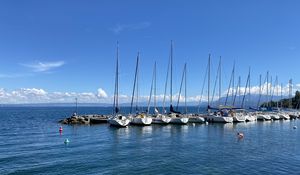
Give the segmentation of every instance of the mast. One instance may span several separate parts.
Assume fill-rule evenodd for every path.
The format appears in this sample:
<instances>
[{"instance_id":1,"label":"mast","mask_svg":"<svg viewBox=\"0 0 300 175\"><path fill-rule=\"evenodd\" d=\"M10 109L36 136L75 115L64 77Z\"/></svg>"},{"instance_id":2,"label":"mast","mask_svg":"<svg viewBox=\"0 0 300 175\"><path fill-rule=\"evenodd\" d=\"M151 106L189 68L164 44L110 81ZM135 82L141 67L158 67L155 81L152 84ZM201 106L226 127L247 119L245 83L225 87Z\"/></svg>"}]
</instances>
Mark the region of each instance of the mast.
<instances>
[{"instance_id":1,"label":"mast","mask_svg":"<svg viewBox=\"0 0 300 175\"><path fill-rule=\"evenodd\" d=\"M269 95L268 97L269 93L269 71L267 71L267 109L269 106Z\"/></svg>"},{"instance_id":2,"label":"mast","mask_svg":"<svg viewBox=\"0 0 300 175\"><path fill-rule=\"evenodd\" d=\"M231 74L231 76L228 89L227 92L225 103L225 107L227 104L228 99L230 91L230 90L232 83L234 80L233 81L234 74L235 64L234 62L233 68Z\"/></svg>"},{"instance_id":3,"label":"mast","mask_svg":"<svg viewBox=\"0 0 300 175\"><path fill-rule=\"evenodd\" d=\"M249 108L251 105L251 98L250 100L251 96L251 67L249 67L249 93L248 102Z\"/></svg>"},{"instance_id":4,"label":"mast","mask_svg":"<svg viewBox=\"0 0 300 175\"><path fill-rule=\"evenodd\" d=\"M280 105L282 109L283 107L283 84L281 82L281 104Z\"/></svg>"},{"instance_id":5,"label":"mast","mask_svg":"<svg viewBox=\"0 0 300 175\"><path fill-rule=\"evenodd\" d=\"M239 106L241 102L241 76L239 76L238 81L238 88L239 100L238 98L239 102Z\"/></svg>"},{"instance_id":6,"label":"mast","mask_svg":"<svg viewBox=\"0 0 300 175\"><path fill-rule=\"evenodd\" d=\"M207 64L205 72L205 75L203 81L201 92L201 94L198 105L198 110L197 110L199 114L200 112L200 106L202 101L203 93L204 89L207 76L208 72L208 64Z\"/></svg>"},{"instance_id":7,"label":"mast","mask_svg":"<svg viewBox=\"0 0 300 175\"><path fill-rule=\"evenodd\" d=\"M262 84L262 76L260 73L259 80L259 99L257 105L257 110L259 107L260 101L262 93L262 86L261 88Z\"/></svg>"},{"instance_id":8,"label":"mast","mask_svg":"<svg viewBox=\"0 0 300 175\"><path fill-rule=\"evenodd\" d=\"M273 90L272 92L273 86L273 81L272 83L273 79L271 75L270 77L270 95L269 93L270 99L270 107L272 110L273 104L272 105L273 98Z\"/></svg>"},{"instance_id":9,"label":"mast","mask_svg":"<svg viewBox=\"0 0 300 175\"><path fill-rule=\"evenodd\" d=\"M76 109L75 112L76 110L76 115L78 115L78 100L76 96L75 100L76 104Z\"/></svg>"},{"instance_id":10,"label":"mast","mask_svg":"<svg viewBox=\"0 0 300 175\"><path fill-rule=\"evenodd\" d=\"M117 49L116 58L117 56L116 63L116 68L115 83L114 97L113 108L113 114L117 114L119 112L118 105L118 80L119 82L118 77L119 71L118 73L119 59L119 44L117 40Z\"/></svg>"},{"instance_id":11,"label":"mast","mask_svg":"<svg viewBox=\"0 0 300 175\"><path fill-rule=\"evenodd\" d=\"M208 113L211 111L209 110L210 104L210 99L209 101L210 97L210 60L211 62L210 58L211 60L210 56L211 56L209 53L208 66Z\"/></svg>"},{"instance_id":12,"label":"mast","mask_svg":"<svg viewBox=\"0 0 300 175\"><path fill-rule=\"evenodd\" d=\"M212 96L211 102L214 102L215 93L217 84L219 79L220 71L220 61L219 59L219 63L216 76L215 80L214 85Z\"/></svg>"},{"instance_id":13,"label":"mast","mask_svg":"<svg viewBox=\"0 0 300 175\"><path fill-rule=\"evenodd\" d=\"M155 60L154 69L154 107L155 113L157 109L156 108L156 62Z\"/></svg>"},{"instance_id":14,"label":"mast","mask_svg":"<svg viewBox=\"0 0 300 175\"><path fill-rule=\"evenodd\" d=\"M171 61L170 68L171 66L170 71L170 106L172 106L172 84L173 70L173 42L171 39L171 54L170 52L171 56Z\"/></svg>"},{"instance_id":15,"label":"mast","mask_svg":"<svg viewBox=\"0 0 300 175\"><path fill-rule=\"evenodd\" d=\"M289 108L293 108L292 103L292 79L290 79L289 82Z\"/></svg>"},{"instance_id":16,"label":"mast","mask_svg":"<svg viewBox=\"0 0 300 175\"><path fill-rule=\"evenodd\" d=\"M186 63L185 63L183 71L182 76L180 87L178 98L176 107L176 111L178 111L178 107L181 95L182 87L185 76Z\"/></svg>"},{"instance_id":17,"label":"mast","mask_svg":"<svg viewBox=\"0 0 300 175\"><path fill-rule=\"evenodd\" d=\"M232 105L234 107L235 106L236 98L238 94L240 83L240 78L239 76L238 82L235 89L235 93Z\"/></svg>"},{"instance_id":18,"label":"mast","mask_svg":"<svg viewBox=\"0 0 300 175\"><path fill-rule=\"evenodd\" d=\"M156 62L155 62L153 70L153 73L151 85L150 94L147 107L147 114L149 114L150 110L150 104L152 96L153 87L155 76L155 72ZM154 98L154 106L155 104L155 96Z\"/></svg>"},{"instance_id":19,"label":"mast","mask_svg":"<svg viewBox=\"0 0 300 175\"><path fill-rule=\"evenodd\" d=\"M139 63L139 53L138 53L136 61L136 67L135 72L134 83L133 87L132 96L131 102L130 115L132 112L133 107L133 103L135 96L135 91L137 80L138 65Z\"/></svg>"},{"instance_id":20,"label":"mast","mask_svg":"<svg viewBox=\"0 0 300 175\"><path fill-rule=\"evenodd\" d=\"M187 63L185 63L185 70L184 68L185 72L185 114L187 114L187 67L186 69Z\"/></svg>"},{"instance_id":21,"label":"mast","mask_svg":"<svg viewBox=\"0 0 300 175\"><path fill-rule=\"evenodd\" d=\"M279 89L278 86L278 76L276 76L276 88L277 94L276 92L277 98L278 99L279 94L278 89ZM278 110L279 109L279 105L278 100L275 101L278 103L276 103L277 109Z\"/></svg>"},{"instance_id":22,"label":"mast","mask_svg":"<svg viewBox=\"0 0 300 175\"><path fill-rule=\"evenodd\" d=\"M165 106L166 97L167 89L169 74L171 60L171 56L169 56L168 67L167 68L167 72L165 84L164 94L163 101L163 113L165 114L166 113Z\"/></svg>"},{"instance_id":23,"label":"mast","mask_svg":"<svg viewBox=\"0 0 300 175\"><path fill-rule=\"evenodd\" d=\"M250 69L249 67L249 71L246 83L245 90L244 91L244 95L242 101L241 108L244 108L244 103L247 91L247 89L250 77Z\"/></svg>"},{"instance_id":24,"label":"mast","mask_svg":"<svg viewBox=\"0 0 300 175\"><path fill-rule=\"evenodd\" d=\"M139 103L139 67L138 69L139 65L139 51L138 53L138 60L137 65L136 80L136 111L139 111L138 105Z\"/></svg>"},{"instance_id":25,"label":"mast","mask_svg":"<svg viewBox=\"0 0 300 175\"><path fill-rule=\"evenodd\" d=\"M232 76L232 81L233 79L232 84L232 101L234 98L234 92L235 78L235 60L234 62Z\"/></svg>"},{"instance_id":26,"label":"mast","mask_svg":"<svg viewBox=\"0 0 300 175\"><path fill-rule=\"evenodd\" d=\"M218 104L219 102L218 106L220 107L221 103L221 57L220 55L219 66L219 97Z\"/></svg>"}]
</instances>

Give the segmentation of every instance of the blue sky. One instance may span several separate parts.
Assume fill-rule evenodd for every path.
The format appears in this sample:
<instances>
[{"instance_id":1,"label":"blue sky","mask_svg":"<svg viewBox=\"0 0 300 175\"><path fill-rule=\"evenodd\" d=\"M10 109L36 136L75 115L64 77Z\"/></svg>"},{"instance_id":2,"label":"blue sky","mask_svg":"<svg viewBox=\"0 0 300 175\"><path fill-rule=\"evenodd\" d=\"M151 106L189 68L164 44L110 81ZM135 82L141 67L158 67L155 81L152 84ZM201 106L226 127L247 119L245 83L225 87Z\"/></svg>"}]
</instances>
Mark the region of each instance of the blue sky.
<instances>
[{"instance_id":1,"label":"blue sky","mask_svg":"<svg viewBox=\"0 0 300 175\"><path fill-rule=\"evenodd\" d=\"M174 85L175 93L179 88L181 75L184 63L187 62L188 75L188 96L193 97L199 96L209 53L212 53L212 70L216 72L219 56L222 56L223 92L228 86L231 71L234 60L237 66L236 74L241 76L244 85L250 65L252 70L252 84L257 86L259 73L264 75L268 69L273 76L278 75L280 82L287 84L289 78L293 78L294 85L300 83L300 53L300 20L299 1L265 0L242 1L238 0L218 1L214 0L200 1L102 1L55 0L35 1L1 0L0 5L0 86L2 94L7 94L2 102L9 99L9 95L16 93L24 96L23 102L30 100L28 93L32 96L43 91L48 94L47 99L56 97L52 93L73 93L71 97L85 93L97 94L102 98L110 97L113 93L116 49L116 41L120 42L120 90L122 94L130 96L132 88L136 55L140 51L140 93L145 96L149 94L153 64L156 59L158 66L158 95L163 92L170 46L170 40L174 40Z\"/></svg>"}]
</instances>

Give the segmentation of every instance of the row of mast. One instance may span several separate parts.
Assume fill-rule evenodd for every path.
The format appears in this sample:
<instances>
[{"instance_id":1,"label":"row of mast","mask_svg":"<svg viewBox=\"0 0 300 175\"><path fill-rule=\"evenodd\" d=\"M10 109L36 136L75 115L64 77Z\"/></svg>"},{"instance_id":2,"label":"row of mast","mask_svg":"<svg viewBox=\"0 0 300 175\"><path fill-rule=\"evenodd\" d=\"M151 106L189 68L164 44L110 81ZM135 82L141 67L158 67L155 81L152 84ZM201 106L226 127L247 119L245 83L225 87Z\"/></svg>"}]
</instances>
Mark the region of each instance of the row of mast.
<instances>
[{"instance_id":1,"label":"row of mast","mask_svg":"<svg viewBox=\"0 0 300 175\"><path fill-rule=\"evenodd\" d=\"M166 113L165 105L167 88L168 84L169 72L170 70L170 109L173 109L173 91L172 87L173 83L173 43L171 40L170 57L167 72L165 86L163 102L163 112ZM231 74L231 76L226 98L225 101L225 106L227 105L230 91L231 89L232 101L232 106L235 106L236 96L239 91L239 99L241 96L240 92L241 84L241 76L238 77L238 82L235 89L234 79L235 75L235 62ZM117 59L115 83L114 101L113 104L114 109L113 113L115 114L119 112L119 102L118 98L119 94L119 77L118 79L119 71L119 45L117 42L117 53L116 55ZM130 113L132 113L133 107L134 97L136 100L136 110L138 111L138 100L139 95L138 86L139 57L139 52L137 56L133 89L131 103ZM156 101L156 62L154 63L150 95L148 103L147 113L149 113L151 100L152 96L152 91L154 91L154 109L157 110ZM176 107L176 110L178 110L178 106L181 95L182 86L184 80L185 96L185 112L187 112L187 89L186 84L187 78L186 71L187 67L185 62L181 81L180 90ZM218 65L217 74L214 86L212 102L215 94L216 83L217 85L217 79L219 79L219 93L218 106L222 105L221 104L221 68L221 56ZM207 102L209 107L211 103L210 98L210 90L211 58L211 54L209 54L208 61L207 70L205 74L204 83L207 74L208 77L208 83L207 87L208 89L207 93L208 97ZM247 87L249 91L248 94L250 99L251 88L250 83L250 73L251 69L249 68L245 89L243 97L241 104L241 108L244 108L245 97L247 93ZM271 76L270 91L269 88L269 71L267 71L266 79L267 85L267 102L269 101L269 91L271 96L272 101L275 89L274 88L272 92L272 78ZM262 87L262 77L260 74L259 79L260 83L259 92L259 99L257 105L257 109L260 103L263 90ZM204 84L203 85L199 102L199 107L201 102L203 95ZM277 84L276 88L278 97L278 77L276 76L275 84ZM281 85L281 99L282 97L282 83ZM279 106L277 100L277 108ZM290 85L292 80L290 80L289 83ZM269 102L266 106L269 107ZM291 91L291 88L288 90Z\"/></svg>"}]
</instances>

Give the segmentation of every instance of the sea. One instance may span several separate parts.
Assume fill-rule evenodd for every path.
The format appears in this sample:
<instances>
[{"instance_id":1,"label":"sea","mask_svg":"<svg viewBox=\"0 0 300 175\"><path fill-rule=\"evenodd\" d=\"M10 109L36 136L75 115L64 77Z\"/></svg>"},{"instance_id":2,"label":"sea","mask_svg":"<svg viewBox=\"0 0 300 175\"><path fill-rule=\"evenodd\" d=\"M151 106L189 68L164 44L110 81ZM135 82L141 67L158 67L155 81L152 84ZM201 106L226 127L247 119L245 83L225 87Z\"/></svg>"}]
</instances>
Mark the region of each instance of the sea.
<instances>
[{"instance_id":1,"label":"sea","mask_svg":"<svg viewBox=\"0 0 300 175\"><path fill-rule=\"evenodd\" d=\"M173 174L228 174L232 175L255 174L300 174L300 124L299 120L257 122L226 124L207 124L170 125L132 126L125 128L117 128L111 127L107 124L87 125L62 125L63 133L58 132L61 125L58 121L71 115L74 111L74 107L0 107L0 175L12 174L18 175L44 174L82 175L95 174ZM113 109L109 107L78 107L78 114L110 114ZM245 137L241 139L237 137L237 132L242 132ZM63 143L67 138L70 143ZM188 109L192 111L196 108Z\"/></svg>"}]
</instances>

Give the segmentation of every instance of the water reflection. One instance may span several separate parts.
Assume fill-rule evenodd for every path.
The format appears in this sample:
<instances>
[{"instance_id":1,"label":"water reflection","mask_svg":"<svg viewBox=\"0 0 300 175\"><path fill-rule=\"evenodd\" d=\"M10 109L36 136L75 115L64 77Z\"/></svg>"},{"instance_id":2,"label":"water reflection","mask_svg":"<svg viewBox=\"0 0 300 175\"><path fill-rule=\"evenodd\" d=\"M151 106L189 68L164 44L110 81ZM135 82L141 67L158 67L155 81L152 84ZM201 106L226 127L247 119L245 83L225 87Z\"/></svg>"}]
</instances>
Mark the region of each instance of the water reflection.
<instances>
[{"instance_id":1,"label":"water reflection","mask_svg":"<svg viewBox=\"0 0 300 175\"><path fill-rule=\"evenodd\" d=\"M170 132L171 136L177 135L176 136L183 134L186 134L188 131L188 127L190 126L186 125L169 125L171 126L170 128Z\"/></svg>"}]
</instances>

